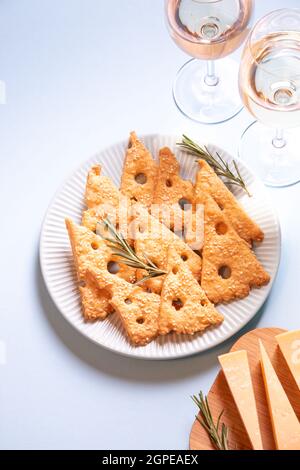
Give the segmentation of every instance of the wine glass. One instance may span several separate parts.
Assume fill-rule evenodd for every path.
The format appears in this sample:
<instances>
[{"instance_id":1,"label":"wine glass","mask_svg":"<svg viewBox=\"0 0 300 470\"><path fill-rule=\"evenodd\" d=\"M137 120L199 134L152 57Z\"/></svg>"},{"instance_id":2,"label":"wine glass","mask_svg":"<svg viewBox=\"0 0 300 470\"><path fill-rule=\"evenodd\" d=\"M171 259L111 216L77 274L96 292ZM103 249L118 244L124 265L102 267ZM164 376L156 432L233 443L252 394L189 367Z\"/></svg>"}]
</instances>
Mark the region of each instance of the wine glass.
<instances>
[{"instance_id":1,"label":"wine glass","mask_svg":"<svg viewBox=\"0 0 300 470\"><path fill-rule=\"evenodd\" d=\"M254 0L165 0L167 25L171 36L177 45L191 56L195 58L186 63L178 73L173 88L173 94L175 102L182 113L193 120L207 124L223 122L233 117L243 108L238 91L238 64L227 56L238 48L245 40L249 32L249 25L254 6Z\"/></svg>"},{"instance_id":2,"label":"wine glass","mask_svg":"<svg viewBox=\"0 0 300 470\"><path fill-rule=\"evenodd\" d=\"M292 185L300 181L300 9L282 9L270 13L261 19L255 26L246 44L241 64L239 82L241 95L245 105L257 120L247 128L242 137L239 150L240 158L250 165L256 174L269 186L279 187Z\"/></svg>"}]
</instances>

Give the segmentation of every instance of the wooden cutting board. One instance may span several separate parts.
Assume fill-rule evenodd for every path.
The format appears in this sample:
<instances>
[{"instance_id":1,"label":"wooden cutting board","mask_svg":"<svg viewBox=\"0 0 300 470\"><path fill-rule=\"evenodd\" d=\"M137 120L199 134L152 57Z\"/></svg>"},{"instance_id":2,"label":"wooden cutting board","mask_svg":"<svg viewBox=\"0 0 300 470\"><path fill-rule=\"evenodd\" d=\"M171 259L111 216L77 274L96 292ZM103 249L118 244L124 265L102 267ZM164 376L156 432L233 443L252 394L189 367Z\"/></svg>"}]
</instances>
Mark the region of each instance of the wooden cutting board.
<instances>
[{"instance_id":1,"label":"wooden cutting board","mask_svg":"<svg viewBox=\"0 0 300 470\"><path fill-rule=\"evenodd\" d=\"M280 380L299 419L300 419L300 393L280 351L276 341L275 336L286 331L278 328L266 328L253 330L242 337L232 347L231 351L247 350L249 359L262 436L264 449L267 450L275 449L275 445L273 437L271 424L261 371L258 339L262 340ZM209 403L215 422L223 409L224 413L222 420L229 428L229 448L232 450L246 450L251 449L251 445L227 384L224 374L220 371L208 394ZM190 450L215 450L206 432L197 420L195 420L190 436Z\"/></svg>"}]
</instances>

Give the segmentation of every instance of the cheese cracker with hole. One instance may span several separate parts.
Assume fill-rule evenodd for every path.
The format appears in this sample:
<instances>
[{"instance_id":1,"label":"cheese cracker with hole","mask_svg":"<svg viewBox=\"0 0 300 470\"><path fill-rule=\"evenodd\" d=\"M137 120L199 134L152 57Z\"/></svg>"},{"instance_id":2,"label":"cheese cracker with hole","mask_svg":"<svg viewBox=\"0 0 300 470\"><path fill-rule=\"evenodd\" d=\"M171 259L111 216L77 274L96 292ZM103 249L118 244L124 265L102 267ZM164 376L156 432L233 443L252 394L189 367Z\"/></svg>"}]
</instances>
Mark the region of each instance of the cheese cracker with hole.
<instances>
[{"instance_id":1,"label":"cheese cracker with hole","mask_svg":"<svg viewBox=\"0 0 300 470\"><path fill-rule=\"evenodd\" d=\"M168 147L160 149L159 158L159 164L157 181L154 194L153 203L158 205L162 208L160 216L160 221L164 223L167 227L175 230L176 232L183 228L192 210L194 191L193 185L191 181L183 180L180 176L180 166L175 156Z\"/></svg>"},{"instance_id":2,"label":"cheese cracker with hole","mask_svg":"<svg viewBox=\"0 0 300 470\"><path fill-rule=\"evenodd\" d=\"M199 166L200 168L197 174L196 185L195 192L200 191L211 195L230 222L233 227L240 237L250 244L254 241L258 242L262 242L264 238L264 233L256 223L249 217L230 191L209 165L203 160L199 160Z\"/></svg>"},{"instance_id":3,"label":"cheese cracker with hole","mask_svg":"<svg viewBox=\"0 0 300 470\"><path fill-rule=\"evenodd\" d=\"M127 334L131 342L134 346L143 346L155 339L158 334L160 302L160 297L155 294L146 292L138 286L134 286L123 280L114 276L105 270L93 270L87 272L87 278L92 282L97 282L99 289L105 288L110 291L111 299L111 304L120 318Z\"/></svg>"},{"instance_id":4,"label":"cheese cracker with hole","mask_svg":"<svg viewBox=\"0 0 300 470\"><path fill-rule=\"evenodd\" d=\"M99 319L104 319L112 310L109 303L109 293L104 289L100 289L94 282L85 280L86 267L93 265L105 264L109 263L110 251L103 240L98 240L98 237L87 229L76 225L72 220L66 218L66 226L68 231L72 249L81 298L83 314L86 321L93 321ZM93 243L97 243L97 250L94 250L93 246L96 247Z\"/></svg>"},{"instance_id":5,"label":"cheese cracker with hole","mask_svg":"<svg viewBox=\"0 0 300 470\"><path fill-rule=\"evenodd\" d=\"M217 204L210 196L198 191L198 198L197 203L204 203L204 245L202 253L202 268L201 285L210 300L215 304L222 303L227 303L236 299L241 299L248 296L251 288L257 287L261 287L269 283L270 277L259 262L245 240L241 239L234 229L225 215L219 208Z\"/></svg>"},{"instance_id":6,"label":"cheese cracker with hole","mask_svg":"<svg viewBox=\"0 0 300 470\"><path fill-rule=\"evenodd\" d=\"M151 154L137 137L134 131L130 135L129 144L125 159L121 181L121 185L120 189L122 193L135 202L139 202L148 208L151 206L157 174L157 164L153 159Z\"/></svg>"},{"instance_id":7,"label":"cheese cracker with hole","mask_svg":"<svg viewBox=\"0 0 300 470\"><path fill-rule=\"evenodd\" d=\"M204 291L193 276L187 265L181 258L173 247L170 247L168 253L168 264L167 268L168 272L164 279L161 295L160 318L160 334L163 335L173 331L179 334L193 334L203 331L211 326L216 326L221 324L223 320L223 316L217 312L213 305L208 299Z\"/></svg>"},{"instance_id":8,"label":"cheese cracker with hole","mask_svg":"<svg viewBox=\"0 0 300 470\"><path fill-rule=\"evenodd\" d=\"M86 320L104 319L111 310L109 302L109 296L106 290L101 289L93 283L86 282L85 275L87 269L110 269L115 271L117 276L125 279L129 282L135 282L135 274L136 270L118 262L118 258L112 255L111 251L107 246L104 240L86 228L76 224L70 219L66 219L66 226L68 231L72 249L77 276L79 283L84 315Z\"/></svg>"},{"instance_id":9,"label":"cheese cracker with hole","mask_svg":"<svg viewBox=\"0 0 300 470\"><path fill-rule=\"evenodd\" d=\"M140 205L137 204L132 207L134 230L133 229L135 241L134 240L135 251L138 256L145 261L149 259L159 268L164 270L167 264L168 249L171 244L178 254L187 265L195 278L200 281L202 260L184 241L172 232L163 224L157 219L149 214L147 210ZM162 286L162 277L146 280L146 284L153 292L160 293ZM137 278L139 279L145 275L144 271L137 270Z\"/></svg>"}]
</instances>

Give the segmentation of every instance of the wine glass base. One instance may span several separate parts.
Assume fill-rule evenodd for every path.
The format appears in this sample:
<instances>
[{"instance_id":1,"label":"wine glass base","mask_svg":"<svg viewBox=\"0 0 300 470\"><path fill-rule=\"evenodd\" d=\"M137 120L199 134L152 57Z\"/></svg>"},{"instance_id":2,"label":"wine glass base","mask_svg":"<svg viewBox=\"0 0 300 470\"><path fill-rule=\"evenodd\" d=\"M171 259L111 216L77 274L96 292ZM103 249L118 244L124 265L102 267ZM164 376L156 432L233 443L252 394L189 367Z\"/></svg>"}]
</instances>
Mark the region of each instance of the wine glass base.
<instances>
[{"instance_id":1,"label":"wine glass base","mask_svg":"<svg viewBox=\"0 0 300 470\"><path fill-rule=\"evenodd\" d=\"M240 98L238 84L238 73L239 67L237 62L230 58L226 58L215 61L216 69L217 82L209 85L205 81L207 74L207 62L193 59L186 63L179 71L176 77L173 87L173 96L178 109L187 117L195 121L206 124L217 124L228 120L234 117L242 110L243 106Z\"/></svg>"},{"instance_id":2,"label":"wine glass base","mask_svg":"<svg viewBox=\"0 0 300 470\"><path fill-rule=\"evenodd\" d=\"M299 151L300 145L300 128L287 129L284 132L285 145L281 148L277 148L272 144L275 136L275 129L269 128L258 122L254 122L247 128L242 137L239 148L239 156L252 170L267 186L276 187L284 187L296 184L300 181L300 155Z\"/></svg>"}]
</instances>

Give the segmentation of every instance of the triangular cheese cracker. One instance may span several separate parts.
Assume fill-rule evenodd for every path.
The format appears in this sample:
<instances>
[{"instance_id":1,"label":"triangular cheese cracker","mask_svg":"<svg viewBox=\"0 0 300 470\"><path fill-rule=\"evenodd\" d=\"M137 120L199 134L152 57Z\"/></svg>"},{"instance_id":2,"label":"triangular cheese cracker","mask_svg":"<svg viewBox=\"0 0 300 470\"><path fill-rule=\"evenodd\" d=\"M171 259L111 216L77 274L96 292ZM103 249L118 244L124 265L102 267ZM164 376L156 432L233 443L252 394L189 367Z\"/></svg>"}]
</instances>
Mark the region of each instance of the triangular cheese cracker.
<instances>
[{"instance_id":1,"label":"triangular cheese cracker","mask_svg":"<svg viewBox=\"0 0 300 470\"><path fill-rule=\"evenodd\" d=\"M243 298L248 295L252 287L260 287L269 283L270 277L263 268L246 242L240 238L225 215L220 209L217 204L210 196L198 191L196 203L200 204L204 204L204 245L202 253L202 268L201 285L210 300L216 304Z\"/></svg>"},{"instance_id":2,"label":"triangular cheese cracker","mask_svg":"<svg viewBox=\"0 0 300 470\"><path fill-rule=\"evenodd\" d=\"M193 250L200 253L203 248L204 240L204 211L203 206L198 204L194 204L193 210L184 228L184 240L191 248Z\"/></svg>"},{"instance_id":3,"label":"triangular cheese cracker","mask_svg":"<svg viewBox=\"0 0 300 470\"><path fill-rule=\"evenodd\" d=\"M109 314L113 312L113 308L110 304L110 295L108 291L104 289L100 289L97 284L85 278L85 280L80 282L79 289L81 298L82 310L84 317L85 321L92 322L98 320L104 320Z\"/></svg>"},{"instance_id":4,"label":"triangular cheese cracker","mask_svg":"<svg viewBox=\"0 0 300 470\"><path fill-rule=\"evenodd\" d=\"M264 238L264 234L260 228L246 213L226 186L209 165L204 160L200 160L199 163L200 169L197 174L196 191L207 193L211 195L225 215L231 223L233 227L240 237L250 244L254 241L261 242Z\"/></svg>"},{"instance_id":5,"label":"triangular cheese cracker","mask_svg":"<svg viewBox=\"0 0 300 470\"><path fill-rule=\"evenodd\" d=\"M209 327L221 324L223 320L223 316L217 312L213 305L208 299L203 290L193 276L187 265L181 258L173 247L170 247L168 253L168 273L164 279L161 295L160 318L160 334L164 335L172 331L185 334L193 334L203 331Z\"/></svg>"},{"instance_id":6,"label":"triangular cheese cracker","mask_svg":"<svg viewBox=\"0 0 300 470\"><path fill-rule=\"evenodd\" d=\"M94 165L90 170L88 174L85 193L85 201L88 208L92 208L98 206L102 204L109 204L114 207L119 204L119 199L120 195L118 190L113 183L110 178L102 175L101 172L101 165Z\"/></svg>"},{"instance_id":7,"label":"triangular cheese cracker","mask_svg":"<svg viewBox=\"0 0 300 470\"><path fill-rule=\"evenodd\" d=\"M132 223L136 228L133 230L135 239L134 244L136 254L146 262L150 260L158 267L163 270L167 267L167 261L168 249L171 244L178 254L187 265L196 279L200 281L202 260L184 241L171 231L157 219L149 214L147 210L140 205L137 204L132 207ZM146 284L153 292L160 293L162 286L162 277L146 280ZM142 271L137 273L138 279L146 274Z\"/></svg>"},{"instance_id":8,"label":"triangular cheese cracker","mask_svg":"<svg viewBox=\"0 0 300 470\"><path fill-rule=\"evenodd\" d=\"M82 225L94 232L98 229L97 224L107 217L125 236L126 234L129 208L131 204L127 197L121 194L110 178L102 175L101 172L101 167L98 165L94 165L91 169L88 174L85 197L88 209L83 212Z\"/></svg>"},{"instance_id":9,"label":"triangular cheese cracker","mask_svg":"<svg viewBox=\"0 0 300 470\"><path fill-rule=\"evenodd\" d=\"M158 175L153 198L153 204L158 205L160 210L160 221L169 228L177 232L184 228L190 217L192 211L193 205L194 189L191 181L183 180L180 176L180 166L175 156L167 146L159 151L159 162Z\"/></svg>"},{"instance_id":10,"label":"triangular cheese cracker","mask_svg":"<svg viewBox=\"0 0 300 470\"><path fill-rule=\"evenodd\" d=\"M121 186L120 189L122 193L135 202L139 202L149 208L152 202L157 173L157 165L153 159L151 154L137 137L134 131L130 135L129 146L126 155L121 182Z\"/></svg>"},{"instance_id":11,"label":"triangular cheese cracker","mask_svg":"<svg viewBox=\"0 0 300 470\"><path fill-rule=\"evenodd\" d=\"M125 281L109 273L105 270L92 270L87 273L87 278L92 282L96 282L100 290L104 288L110 292L111 298L111 304L120 318L131 342L135 346L144 346L154 339L158 335L160 299L158 295L144 291L141 287L132 285Z\"/></svg>"},{"instance_id":12,"label":"triangular cheese cracker","mask_svg":"<svg viewBox=\"0 0 300 470\"><path fill-rule=\"evenodd\" d=\"M112 206L109 204L101 204L92 208L88 209L83 212L82 221L82 225L87 228L93 232L98 233L102 235L103 231L101 227L102 227L104 219L108 219L124 236L127 239L129 239L128 227L128 223L130 211L130 206L129 202L126 197L123 203L122 201L119 206Z\"/></svg>"},{"instance_id":13,"label":"triangular cheese cracker","mask_svg":"<svg viewBox=\"0 0 300 470\"><path fill-rule=\"evenodd\" d=\"M85 274L87 269L107 269L107 267L117 270L117 276L125 279L129 282L135 282L135 270L118 262L118 258L112 255L111 251L107 246L104 240L86 228L76 224L70 219L66 219L66 225L71 243L74 260L81 296L84 316L86 320L104 319L112 310L109 303L110 295L106 290L101 289L93 283L86 282Z\"/></svg>"},{"instance_id":14,"label":"triangular cheese cracker","mask_svg":"<svg viewBox=\"0 0 300 470\"><path fill-rule=\"evenodd\" d=\"M99 319L104 319L112 310L109 303L109 293L104 289L100 289L94 282L87 282L85 276L87 267L103 265L108 263L110 255L110 251L103 240L98 237L87 229L76 225L72 220L66 218L66 226L68 231L72 249L81 298L84 317L86 321L91 321Z\"/></svg>"}]
</instances>

